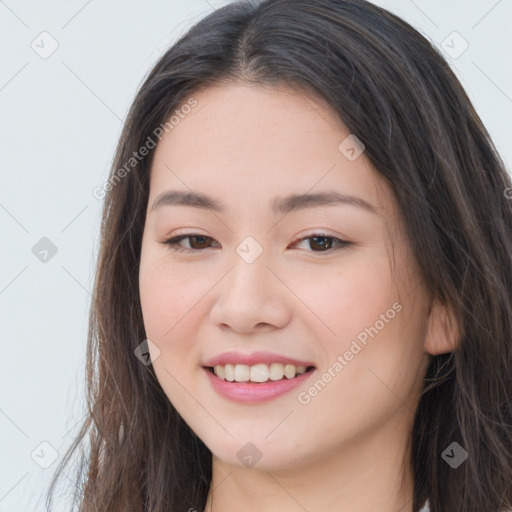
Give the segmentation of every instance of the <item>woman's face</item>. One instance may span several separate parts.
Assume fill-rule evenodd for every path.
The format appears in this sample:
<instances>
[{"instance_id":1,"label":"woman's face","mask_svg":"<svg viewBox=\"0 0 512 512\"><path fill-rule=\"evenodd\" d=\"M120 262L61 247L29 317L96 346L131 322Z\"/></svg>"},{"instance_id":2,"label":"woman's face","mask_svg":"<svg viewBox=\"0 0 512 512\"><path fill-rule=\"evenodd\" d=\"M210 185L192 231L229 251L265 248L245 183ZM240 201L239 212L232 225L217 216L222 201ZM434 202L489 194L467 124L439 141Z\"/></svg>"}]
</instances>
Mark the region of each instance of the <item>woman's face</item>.
<instances>
[{"instance_id":1,"label":"woman's face","mask_svg":"<svg viewBox=\"0 0 512 512\"><path fill-rule=\"evenodd\" d=\"M140 263L140 295L145 327L156 374L166 397L217 458L228 464L284 469L353 450L372 439L407 438L428 361L425 345L430 300L420 282L390 187L373 170L362 149L321 102L288 88L265 88L248 85L223 85L193 95L198 104L179 119L157 145L151 171L150 190ZM167 195L171 191L209 196L213 203L200 206L198 200L180 204ZM320 202L316 194L334 194L356 197L353 201ZM220 356L220 374L243 382L223 380L207 368ZM182 253L165 244L166 239L186 234L196 236L176 242ZM313 197L289 200L292 195ZM305 373L300 366L315 367ZM249 377L266 383L245 381Z\"/></svg>"}]
</instances>

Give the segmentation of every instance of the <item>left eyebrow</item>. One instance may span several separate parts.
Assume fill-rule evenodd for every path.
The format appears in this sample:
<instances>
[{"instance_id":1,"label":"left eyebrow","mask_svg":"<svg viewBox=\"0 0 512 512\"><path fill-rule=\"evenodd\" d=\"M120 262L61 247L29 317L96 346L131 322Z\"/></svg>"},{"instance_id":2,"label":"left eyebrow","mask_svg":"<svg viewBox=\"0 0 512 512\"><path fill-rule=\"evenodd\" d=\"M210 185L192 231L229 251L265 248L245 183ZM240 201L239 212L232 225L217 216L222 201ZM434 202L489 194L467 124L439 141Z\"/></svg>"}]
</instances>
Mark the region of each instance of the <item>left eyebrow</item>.
<instances>
[{"instance_id":1,"label":"left eyebrow","mask_svg":"<svg viewBox=\"0 0 512 512\"><path fill-rule=\"evenodd\" d=\"M303 209L324 206L334 206L347 205L361 208L367 211L378 215L375 207L360 197L349 195L331 191L326 191L313 194L294 194L283 197L277 197L271 202L272 210L274 215L283 214ZM205 194L192 192L173 190L169 190L164 192L158 196L152 204L151 211L163 206L188 206L203 209L209 209L216 212L223 213L225 210L225 205L216 199Z\"/></svg>"}]
</instances>

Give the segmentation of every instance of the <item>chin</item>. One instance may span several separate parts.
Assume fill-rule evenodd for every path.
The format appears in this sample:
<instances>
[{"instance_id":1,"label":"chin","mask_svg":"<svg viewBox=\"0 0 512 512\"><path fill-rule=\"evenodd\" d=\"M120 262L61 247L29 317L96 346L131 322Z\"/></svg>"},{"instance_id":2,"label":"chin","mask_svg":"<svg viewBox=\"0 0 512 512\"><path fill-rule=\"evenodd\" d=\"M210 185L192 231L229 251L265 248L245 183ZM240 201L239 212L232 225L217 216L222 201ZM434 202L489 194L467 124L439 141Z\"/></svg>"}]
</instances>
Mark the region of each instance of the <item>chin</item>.
<instances>
[{"instance_id":1,"label":"chin","mask_svg":"<svg viewBox=\"0 0 512 512\"><path fill-rule=\"evenodd\" d=\"M284 445L280 442L278 446L266 439L262 435L262 439L253 439L253 441L246 441L232 440L229 445L217 446L219 445L208 446L213 455L218 459L227 464L243 469L251 469L265 471L285 470L297 467L301 460L304 461L304 456L298 453L297 444L299 443L290 442L290 445Z\"/></svg>"}]
</instances>

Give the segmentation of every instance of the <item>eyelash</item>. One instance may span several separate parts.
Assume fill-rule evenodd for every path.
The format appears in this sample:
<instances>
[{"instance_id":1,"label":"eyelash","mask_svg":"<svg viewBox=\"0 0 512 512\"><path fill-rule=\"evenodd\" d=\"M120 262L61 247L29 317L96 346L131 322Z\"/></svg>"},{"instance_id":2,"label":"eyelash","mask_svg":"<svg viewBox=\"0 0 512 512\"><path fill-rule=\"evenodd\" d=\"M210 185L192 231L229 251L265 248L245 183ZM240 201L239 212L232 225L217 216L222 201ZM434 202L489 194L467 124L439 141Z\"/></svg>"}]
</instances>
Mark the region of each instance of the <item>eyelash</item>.
<instances>
[{"instance_id":1,"label":"eyelash","mask_svg":"<svg viewBox=\"0 0 512 512\"><path fill-rule=\"evenodd\" d=\"M212 240L212 238L205 235L192 233L190 234L178 235L162 242L161 243L168 246L171 249L178 252L192 253L193 252L197 253L203 251L204 249L193 249L185 248L177 244L184 239L191 238L204 238ZM310 251L317 253L329 253L333 251L339 250L351 245L351 242L346 241L323 233L314 233L310 235L296 240L291 243L295 244L309 239L318 238L330 239L335 241L337 245L324 251Z\"/></svg>"}]
</instances>

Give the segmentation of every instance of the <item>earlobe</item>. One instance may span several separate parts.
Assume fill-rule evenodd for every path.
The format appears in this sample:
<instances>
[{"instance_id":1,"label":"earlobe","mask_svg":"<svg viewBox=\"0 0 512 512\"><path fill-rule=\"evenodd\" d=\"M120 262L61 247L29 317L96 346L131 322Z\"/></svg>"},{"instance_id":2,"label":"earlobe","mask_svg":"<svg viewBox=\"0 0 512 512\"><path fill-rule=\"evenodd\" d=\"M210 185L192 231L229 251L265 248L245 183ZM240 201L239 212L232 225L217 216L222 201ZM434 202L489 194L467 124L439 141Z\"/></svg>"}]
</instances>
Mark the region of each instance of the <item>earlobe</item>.
<instances>
[{"instance_id":1,"label":"earlobe","mask_svg":"<svg viewBox=\"0 0 512 512\"><path fill-rule=\"evenodd\" d=\"M449 306L442 304L436 300L433 300L430 310L429 315L427 333L425 339L425 351L432 355L436 355L453 352L459 346L460 340L460 333L455 316Z\"/></svg>"}]
</instances>

